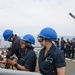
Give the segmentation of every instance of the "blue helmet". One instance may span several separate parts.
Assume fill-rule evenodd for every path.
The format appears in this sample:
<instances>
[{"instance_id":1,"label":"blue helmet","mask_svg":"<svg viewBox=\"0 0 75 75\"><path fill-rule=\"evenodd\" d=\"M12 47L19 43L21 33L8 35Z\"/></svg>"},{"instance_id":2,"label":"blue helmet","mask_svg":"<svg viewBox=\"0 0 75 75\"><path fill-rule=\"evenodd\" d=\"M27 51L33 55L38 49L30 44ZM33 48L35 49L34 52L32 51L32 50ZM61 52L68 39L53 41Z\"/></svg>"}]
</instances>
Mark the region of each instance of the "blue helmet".
<instances>
[{"instance_id":1,"label":"blue helmet","mask_svg":"<svg viewBox=\"0 0 75 75\"><path fill-rule=\"evenodd\" d=\"M30 34L25 35L22 39L22 40L32 43L30 44L35 44L35 40L33 36Z\"/></svg>"},{"instance_id":2,"label":"blue helmet","mask_svg":"<svg viewBox=\"0 0 75 75\"><path fill-rule=\"evenodd\" d=\"M13 33L13 31L8 29L4 31L3 34L4 40L7 41L9 40Z\"/></svg>"},{"instance_id":3,"label":"blue helmet","mask_svg":"<svg viewBox=\"0 0 75 75\"><path fill-rule=\"evenodd\" d=\"M57 39L57 34L55 30L51 28L47 27L43 29L42 29L39 35L37 36L40 36L46 39L48 39L53 40L53 41Z\"/></svg>"}]
</instances>

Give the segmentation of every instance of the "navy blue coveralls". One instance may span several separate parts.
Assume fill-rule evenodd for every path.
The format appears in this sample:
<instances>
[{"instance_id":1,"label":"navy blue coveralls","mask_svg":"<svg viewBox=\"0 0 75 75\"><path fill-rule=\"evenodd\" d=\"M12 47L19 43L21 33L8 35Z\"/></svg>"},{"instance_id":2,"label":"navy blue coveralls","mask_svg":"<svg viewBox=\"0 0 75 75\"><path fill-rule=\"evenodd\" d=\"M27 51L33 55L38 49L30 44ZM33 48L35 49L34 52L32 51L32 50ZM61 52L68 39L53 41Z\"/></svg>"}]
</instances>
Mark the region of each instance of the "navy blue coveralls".
<instances>
[{"instance_id":1,"label":"navy blue coveralls","mask_svg":"<svg viewBox=\"0 0 75 75\"><path fill-rule=\"evenodd\" d=\"M70 42L66 42L66 49L65 47L66 51L66 57L70 57ZM68 44L68 45L67 46L67 44Z\"/></svg>"},{"instance_id":2,"label":"navy blue coveralls","mask_svg":"<svg viewBox=\"0 0 75 75\"><path fill-rule=\"evenodd\" d=\"M61 40L61 49L64 53L65 56L65 47L64 49L65 41L63 40Z\"/></svg>"},{"instance_id":3,"label":"navy blue coveralls","mask_svg":"<svg viewBox=\"0 0 75 75\"><path fill-rule=\"evenodd\" d=\"M19 59L20 57L22 49L21 51L21 49L20 40L21 42L20 36L19 38L16 34L15 37L12 43L12 45L9 49L8 47L9 52L7 53L6 57L9 58L13 55L15 54Z\"/></svg>"},{"instance_id":4,"label":"navy blue coveralls","mask_svg":"<svg viewBox=\"0 0 75 75\"><path fill-rule=\"evenodd\" d=\"M74 57L75 49L74 51L75 46L75 42L73 42L72 45L72 58L74 58Z\"/></svg>"},{"instance_id":5,"label":"navy blue coveralls","mask_svg":"<svg viewBox=\"0 0 75 75\"><path fill-rule=\"evenodd\" d=\"M28 51L23 51L21 55L21 57L18 61L18 65L19 64L23 66L25 66L25 68L30 69L30 71L34 72L35 71L36 63L36 56L35 52L31 49L26 50Z\"/></svg>"},{"instance_id":6,"label":"navy blue coveralls","mask_svg":"<svg viewBox=\"0 0 75 75\"><path fill-rule=\"evenodd\" d=\"M57 68L58 68L66 66L65 59L63 53L60 51L62 50L60 50L56 47L55 47L53 43L52 46L46 56L45 58L44 55L45 48L44 48L40 51L39 60L39 64L40 72L44 75L57 75L56 67Z\"/></svg>"}]
</instances>

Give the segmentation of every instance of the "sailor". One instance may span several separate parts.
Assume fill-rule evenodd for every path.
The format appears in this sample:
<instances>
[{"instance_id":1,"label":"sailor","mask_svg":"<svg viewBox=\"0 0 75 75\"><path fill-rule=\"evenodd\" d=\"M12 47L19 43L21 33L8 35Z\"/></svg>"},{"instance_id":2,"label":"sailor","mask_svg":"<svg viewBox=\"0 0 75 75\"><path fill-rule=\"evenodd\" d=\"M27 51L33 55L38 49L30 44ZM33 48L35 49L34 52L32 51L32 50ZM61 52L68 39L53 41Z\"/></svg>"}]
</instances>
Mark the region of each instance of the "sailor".
<instances>
[{"instance_id":1,"label":"sailor","mask_svg":"<svg viewBox=\"0 0 75 75\"><path fill-rule=\"evenodd\" d=\"M20 41L21 41L20 37L14 34L13 31L14 30L7 29L3 32L3 36L4 40L12 43L11 47L10 47L6 50L7 52L6 58L8 58L8 59L13 55L15 54L19 59L21 54L22 49L21 51Z\"/></svg>"},{"instance_id":2,"label":"sailor","mask_svg":"<svg viewBox=\"0 0 75 75\"><path fill-rule=\"evenodd\" d=\"M72 43L72 59L74 59L75 53L75 38L73 38Z\"/></svg>"},{"instance_id":3,"label":"sailor","mask_svg":"<svg viewBox=\"0 0 75 75\"><path fill-rule=\"evenodd\" d=\"M65 50L66 48L65 43L66 43L63 36L62 38L61 36L61 42L60 40L61 45L61 49L65 56L66 51Z\"/></svg>"},{"instance_id":4,"label":"sailor","mask_svg":"<svg viewBox=\"0 0 75 75\"><path fill-rule=\"evenodd\" d=\"M70 52L71 54L70 49L70 42L68 38L67 39L67 40L65 44L66 46L66 57L70 58Z\"/></svg>"},{"instance_id":5,"label":"sailor","mask_svg":"<svg viewBox=\"0 0 75 75\"><path fill-rule=\"evenodd\" d=\"M57 38L57 34L55 30L51 28L47 27L43 29L42 29L38 36L39 36L43 37L45 41L45 45L44 48L41 49L39 56L39 62L38 60L39 64L39 68L40 72L44 75L65 75L65 68L66 64L64 56L61 50L59 50L59 48L55 46L52 42L53 40L54 42Z\"/></svg>"},{"instance_id":6,"label":"sailor","mask_svg":"<svg viewBox=\"0 0 75 75\"><path fill-rule=\"evenodd\" d=\"M21 43L21 48L25 49L24 50L21 55L21 57L18 61L17 63L14 61L9 59L8 62L8 64L13 65L19 70L27 71L31 71L34 72L35 71L36 63L36 55L33 49L35 48L31 45L34 44L35 44L35 40L33 36L30 34L26 34L28 35L25 35L22 39L20 43Z\"/></svg>"}]
</instances>

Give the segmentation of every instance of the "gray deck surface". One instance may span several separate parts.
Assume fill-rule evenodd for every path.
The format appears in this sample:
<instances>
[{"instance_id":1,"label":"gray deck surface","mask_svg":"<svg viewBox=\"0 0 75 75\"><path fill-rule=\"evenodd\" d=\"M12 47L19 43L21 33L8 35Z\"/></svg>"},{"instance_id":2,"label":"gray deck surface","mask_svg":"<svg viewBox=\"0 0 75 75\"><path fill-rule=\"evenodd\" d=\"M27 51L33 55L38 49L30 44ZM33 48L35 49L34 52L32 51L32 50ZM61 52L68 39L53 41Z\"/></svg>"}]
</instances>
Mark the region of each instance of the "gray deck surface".
<instances>
[{"instance_id":1,"label":"gray deck surface","mask_svg":"<svg viewBox=\"0 0 75 75\"><path fill-rule=\"evenodd\" d=\"M66 68L66 74L64 75L75 75L75 62L74 62L71 60L66 60L67 65Z\"/></svg>"}]
</instances>

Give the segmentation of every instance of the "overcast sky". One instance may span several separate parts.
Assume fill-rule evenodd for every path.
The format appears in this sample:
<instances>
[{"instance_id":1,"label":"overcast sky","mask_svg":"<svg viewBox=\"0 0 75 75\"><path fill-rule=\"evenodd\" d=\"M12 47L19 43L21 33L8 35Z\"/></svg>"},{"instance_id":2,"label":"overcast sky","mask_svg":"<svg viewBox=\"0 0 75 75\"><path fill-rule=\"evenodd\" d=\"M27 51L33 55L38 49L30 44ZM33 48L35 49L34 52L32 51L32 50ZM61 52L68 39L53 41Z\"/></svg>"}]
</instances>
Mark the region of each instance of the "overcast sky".
<instances>
[{"instance_id":1,"label":"overcast sky","mask_svg":"<svg viewBox=\"0 0 75 75\"><path fill-rule=\"evenodd\" d=\"M24 35L28 33L32 34L33 35L37 35L40 31L42 28L46 27L50 27L56 30L56 31L59 37L60 36L64 36L68 35L71 36L75 36L75 19L74 19L70 16L69 15L70 12L74 14L72 15L75 15L75 0L0 0L0 35L2 35L2 34L5 29L12 29L14 32L15 33L19 35Z\"/></svg>"}]
</instances>

